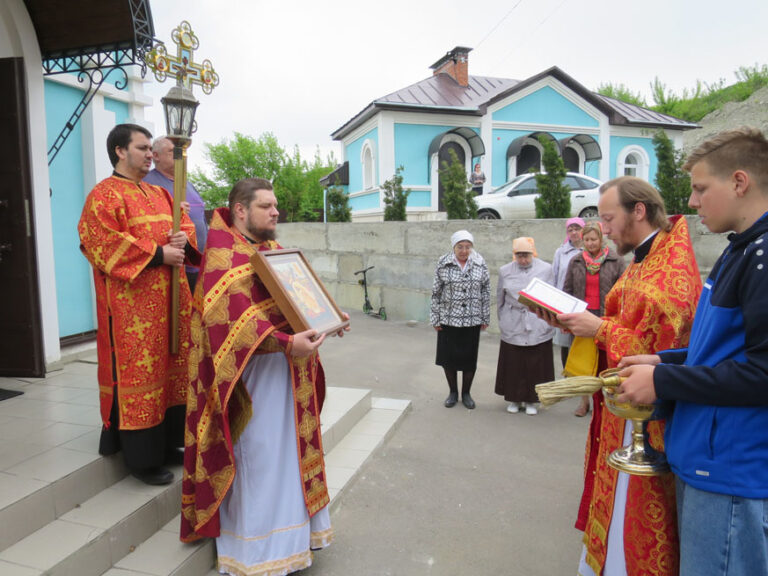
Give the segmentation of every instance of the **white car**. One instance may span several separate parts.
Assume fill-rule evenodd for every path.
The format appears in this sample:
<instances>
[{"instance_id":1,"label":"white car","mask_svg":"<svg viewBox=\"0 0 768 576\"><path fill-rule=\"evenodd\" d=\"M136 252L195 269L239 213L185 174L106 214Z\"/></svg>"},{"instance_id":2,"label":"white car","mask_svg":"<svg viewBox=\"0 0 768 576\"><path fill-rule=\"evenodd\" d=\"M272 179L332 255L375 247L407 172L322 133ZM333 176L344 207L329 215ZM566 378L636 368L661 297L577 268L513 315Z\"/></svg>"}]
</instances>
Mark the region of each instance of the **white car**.
<instances>
[{"instance_id":1,"label":"white car","mask_svg":"<svg viewBox=\"0 0 768 576\"><path fill-rule=\"evenodd\" d=\"M512 180L488 193L475 197L478 208L478 219L532 219L536 218L535 200L538 196L535 174L521 174ZM594 178L580 174L568 172L563 183L570 187L571 199L571 216L578 216L582 218L598 218L597 206L599 197L599 188L603 182Z\"/></svg>"}]
</instances>

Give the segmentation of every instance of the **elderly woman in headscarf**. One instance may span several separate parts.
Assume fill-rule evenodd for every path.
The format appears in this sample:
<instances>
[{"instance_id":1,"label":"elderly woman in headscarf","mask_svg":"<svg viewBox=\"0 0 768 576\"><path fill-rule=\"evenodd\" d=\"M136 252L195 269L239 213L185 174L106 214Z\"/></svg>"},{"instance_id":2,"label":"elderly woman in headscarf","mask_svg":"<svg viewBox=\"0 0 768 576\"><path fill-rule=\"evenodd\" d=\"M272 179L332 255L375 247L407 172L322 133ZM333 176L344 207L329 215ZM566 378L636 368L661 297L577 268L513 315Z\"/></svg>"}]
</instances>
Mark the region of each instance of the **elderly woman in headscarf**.
<instances>
[{"instance_id":1,"label":"elderly woman in headscarf","mask_svg":"<svg viewBox=\"0 0 768 576\"><path fill-rule=\"evenodd\" d=\"M571 259L581 252L582 244L582 231L585 225L585 221L581 218L577 217L571 217L566 222L566 237L564 242L556 250L552 262L554 280L553 285L562 290L564 285L566 275ZM554 345L560 346L562 364L565 366L571 344L574 336L557 329L553 341Z\"/></svg>"},{"instance_id":2,"label":"elderly woman in headscarf","mask_svg":"<svg viewBox=\"0 0 768 576\"><path fill-rule=\"evenodd\" d=\"M451 235L452 250L439 259L435 272L431 300L430 322L437 332L436 364L443 367L449 387L449 394L444 403L447 408L455 406L458 401L458 372L462 371L462 402L467 409L474 409L476 404L469 393L476 370L480 331L486 329L490 322L490 278L486 262L473 248L474 240L472 234L465 230L460 230Z\"/></svg>"},{"instance_id":3,"label":"elderly woman in headscarf","mask_svg":"<svg viewBox=\"0 0 768 576\"><path fill-rule=\"evenodd\" d=\"M495 386L495 393L504 397L508 403L507 412L516 413L524 406L527 415L536 415L538 398L535 389L536 384L554 380L554 368L552 341L554 330L526 306L518 302L519 292L527 286L534 277L550 284L553 282L553 269L551 265L539 259L536 255L534 240L528 237L521 237L514 240L512 246L514 260L500 268L497 292L497 308L501 338Z\"/></svg>"}]
</instances>

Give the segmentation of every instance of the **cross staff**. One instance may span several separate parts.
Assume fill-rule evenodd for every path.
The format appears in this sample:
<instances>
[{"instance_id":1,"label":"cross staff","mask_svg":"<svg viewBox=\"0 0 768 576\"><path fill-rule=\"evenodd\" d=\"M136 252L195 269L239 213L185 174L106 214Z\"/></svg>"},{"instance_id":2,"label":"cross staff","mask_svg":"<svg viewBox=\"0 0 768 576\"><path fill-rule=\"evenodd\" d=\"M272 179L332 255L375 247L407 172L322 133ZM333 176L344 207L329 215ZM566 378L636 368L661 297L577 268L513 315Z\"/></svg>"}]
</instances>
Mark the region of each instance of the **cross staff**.
<instances>
[{"instance_id":1,"label":"cross staff","mask_svg":"<svg viewBox=\"0 0 768 576\"><path fill-rule=\"evenodd\" d=\"M201 86L204 93L209 95L219 82L219 78L210 61L206 59L200 64L194 61L194 51L200 45L188 22L184 21L172 32L172 39L177 45L177 56L168 55L165 47L162 43L154 47L146 56L147 65L152 69L157 80L162 83L169 76L176 78L176 84L162 100L165 112L168 137L174 144L174 172L173 233L180 231L181 211L181 203L185 201L187 179L186 174L186 150L191 142L191 135L196 129L194 118L196 108L198 104L192 93L192 87L196 84ZM171 300L169 345L171 354L177 354L179 349L179 311L180 267L173 267L171 279Z\"/></svg>"}]
</instances>

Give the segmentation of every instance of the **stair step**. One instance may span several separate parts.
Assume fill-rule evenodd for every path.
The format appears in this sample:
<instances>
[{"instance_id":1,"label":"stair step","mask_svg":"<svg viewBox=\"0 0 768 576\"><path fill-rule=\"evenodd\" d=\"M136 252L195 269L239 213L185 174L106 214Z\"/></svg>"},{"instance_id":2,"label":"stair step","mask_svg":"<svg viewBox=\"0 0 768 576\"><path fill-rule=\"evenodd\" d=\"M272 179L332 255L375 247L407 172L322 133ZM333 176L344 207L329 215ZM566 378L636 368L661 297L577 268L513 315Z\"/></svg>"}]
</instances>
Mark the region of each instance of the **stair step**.
<instances>
[{"instance_id":1,"label":"stair step","mask_svg":"<svg viewBox=\"0 0 768 576\"><path fill-rule=\"evenodd\" d=\"M113 576L128 576L132 573L189 576L204 574L215 562L213 540L193 545L183 544L178 540L181 467L173 469L177 479L171 486L150 487L127 475L120 456L108 458L55 446L0 473L0 507L0 524L3 528L0 542L8 542L0 554L0 574L9 576L58 575L98 576L106 572ZM324 446L329 456L336 444L344 442L346 433L370 410L372 402L369 390L329 387L323 417ZM143 554L150 554L152 571L148 572L141 559ZM158 560L156 547L166 551L170 557ZM337 474L336 485L343 486Z\"/></svg>"}]
</instances>

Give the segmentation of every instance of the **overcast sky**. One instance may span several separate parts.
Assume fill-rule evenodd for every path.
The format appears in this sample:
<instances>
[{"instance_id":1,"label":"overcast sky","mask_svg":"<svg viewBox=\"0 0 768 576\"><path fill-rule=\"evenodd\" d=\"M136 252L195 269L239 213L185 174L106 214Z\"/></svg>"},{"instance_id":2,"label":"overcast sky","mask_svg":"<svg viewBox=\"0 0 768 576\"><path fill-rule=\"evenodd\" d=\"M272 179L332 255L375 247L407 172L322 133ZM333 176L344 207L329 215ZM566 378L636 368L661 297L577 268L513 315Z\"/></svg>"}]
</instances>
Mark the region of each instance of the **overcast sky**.
<instances>
[{"instance_id":1,"label":"overcast sky","mask_svg":"<svg viewBox=\"0 0 768 576\"><path fill-rule=\"evenodd\" d=\"M151 4L156 36L175 54L170 32L183 20L189 21L200 42L196 60L211 59L221 83L209 96L196 87L195 93L201 104L197 113L198 127L189 156L190 165L205 168L202 142L218 143L236 131L256 137L269 130L286 150L298 145L304 155L313 155L318 145L324 156L332 150L340 161L342 151L329 135L373 100L432 75L429 66L455 46L470 46L469 74L522 80L555 65L593 91L602 83L622 83L650 100L649 84L656 75L675 92L694 87L697 79L710 83L724 78L728 84L735 82L734 72L741 66L768 63L768 2L755 0L646 0L633 2L610 0L479 0L472 2L421 0L390 0L380 3L357 0L308 1L274 0L153 0ZM160 99L172 85L170 80L160 85L148 71L145 92L154 97L156 105L150 115L158 135L165 131Z\"/></svg>"}]
</instances>

